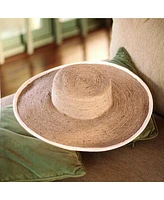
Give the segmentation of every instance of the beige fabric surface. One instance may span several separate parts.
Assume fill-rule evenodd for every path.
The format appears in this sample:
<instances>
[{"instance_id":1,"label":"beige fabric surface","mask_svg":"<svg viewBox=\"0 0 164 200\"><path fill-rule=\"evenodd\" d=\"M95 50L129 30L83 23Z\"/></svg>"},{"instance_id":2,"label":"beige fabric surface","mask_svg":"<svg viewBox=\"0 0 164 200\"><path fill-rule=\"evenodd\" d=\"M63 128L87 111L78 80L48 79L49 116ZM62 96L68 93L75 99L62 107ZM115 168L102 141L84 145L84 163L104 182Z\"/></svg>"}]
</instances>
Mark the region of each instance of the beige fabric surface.
<instances>
[{"instance_id":1,"label":"beige fabric surface","mask_svg":"<svg viewBox=\"0 0 164 200\"><path fill-rule=\"evenodd\" d=\"M11 95L6 96L0 99L1 108L2 107L4 107L8 105L12 104L13 99L15 94L11 94Z\"/></svg>"},{"instance_id":2,"label":"beige fabric surface","mask_svg":"<svg viewBox=\"0 0 164 200\"><path fill-rule=\"evenodd\" d=\"M113 19L112 39L110 49L110 60L114 57L118 49L118 48L122 46L126 48L129 53L139 72L140 77L144 80L149 87L152 93L154 101L154 109L160 114L164 116L164 57L164 19L141 19L143 18L137 19L133 18L125 19L127 18L122 19Z\"/></svg>"},{"instance_id":3,"label":"beige fabric surface","mask_svg":"<svg viewBox=\"0 0 164 200\"><path fill-rule=\"evenodd\" d=\"M163 144L164 138L164 119L156 115L155 118L159 131L159 135L155 138L153 140L136 142L135 149L128 145L111 151L95 153L88 153L82 152L81 154L83 163L86 168L86 175L82 177L78 178L70 178L61 181L65 182L74 181L89 182L87 181L94 182L157 182L164 182L164 142Z\"/></svg>"}]
</instances>

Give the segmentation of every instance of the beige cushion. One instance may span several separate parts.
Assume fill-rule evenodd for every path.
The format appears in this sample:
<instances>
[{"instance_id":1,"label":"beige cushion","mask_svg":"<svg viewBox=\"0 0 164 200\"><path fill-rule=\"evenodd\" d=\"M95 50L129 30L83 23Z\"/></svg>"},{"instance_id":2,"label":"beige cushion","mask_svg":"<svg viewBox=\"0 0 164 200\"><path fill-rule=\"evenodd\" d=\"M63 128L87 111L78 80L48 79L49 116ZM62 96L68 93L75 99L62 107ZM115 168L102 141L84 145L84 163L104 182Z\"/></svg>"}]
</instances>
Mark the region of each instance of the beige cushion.
<instances>
[{"instance_id":1,"label":"beige cushion","mask_svg":"<svg viewBox=\"0 0 164 200\"><path fill-rule=\"evenodd\" d=\"M155 111L164 116L164 57L164 19L141 19L143 18L138 19L132 18L134 19L128 18L120 19L116 18L118 19L113 19L113 23L112 38L110 49L110 59L112 59L117 52L118 48L122 46L126 48L129 53L139 72L140 77L146 82L150 89L152 93L154 101L154 105Z\"/></svg>"},{"instance_id":2,"label":"beige cushion","mask_svg":"<svg viewBox=\"0 0 164 200\"><path fill-rule=\"evenodd\" d=\"M1 103L1 106L4 107L9 105L12 104L13 100L15 94L11 94L11 95L6 96L0 99Z\"/></svg>"}]
</instances>

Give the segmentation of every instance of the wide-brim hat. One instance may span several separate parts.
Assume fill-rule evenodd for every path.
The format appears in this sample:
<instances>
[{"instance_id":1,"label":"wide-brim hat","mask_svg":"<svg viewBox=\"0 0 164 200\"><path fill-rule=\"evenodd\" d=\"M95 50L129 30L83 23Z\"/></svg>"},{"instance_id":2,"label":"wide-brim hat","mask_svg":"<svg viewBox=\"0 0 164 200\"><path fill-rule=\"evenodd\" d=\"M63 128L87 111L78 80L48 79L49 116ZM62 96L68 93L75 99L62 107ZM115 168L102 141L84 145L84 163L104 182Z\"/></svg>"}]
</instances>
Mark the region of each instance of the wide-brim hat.
<instances>
[{"instance_id":1,"label":"wide-brim hat","mask_svg":"<svg viewBox=\"0 0 164 200\"><path fill-rule=\"evenodd\" d=\"M36 137L48 143L68 150L85 151L102 151L111 150L122 146L130 142L134 139L144 130L150 119L153 108L153 102L151 92L145 83L136 75L129 70L116 64L104 62L81 62L60 66L43 72L27 80L18 90L15 95L13 102L14 113L19 123L30 133Z\"/></svg>"}]
</instances>

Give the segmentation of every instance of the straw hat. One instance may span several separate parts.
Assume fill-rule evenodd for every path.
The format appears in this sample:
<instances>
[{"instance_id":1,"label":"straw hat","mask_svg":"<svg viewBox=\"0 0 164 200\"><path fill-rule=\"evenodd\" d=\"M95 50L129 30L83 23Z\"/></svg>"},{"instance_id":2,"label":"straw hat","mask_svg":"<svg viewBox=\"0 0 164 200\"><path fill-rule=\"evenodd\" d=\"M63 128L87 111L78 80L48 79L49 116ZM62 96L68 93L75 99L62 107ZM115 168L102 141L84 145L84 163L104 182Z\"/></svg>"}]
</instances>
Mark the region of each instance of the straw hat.
<instances>
[{"instance_id":1,"label":"straw hat","mask_svg":"<svg viewBox=\"0 0 164 200\"><path fill-rule=\"evenodd\" d=\"M15 95L13 103L14 111L16 117L20 124L30 133L36 137L46 142L59 147L71 150L82 151L104 151L114 149L122 146L128 143L137 137L144 129L148 123L152 114L153 104L152 96L146 84L136 75L127 69L115 64L104 62L80 62L72 64L60 66L43 72L27 80L18 90Z\"/></svg>"}]
</instances>

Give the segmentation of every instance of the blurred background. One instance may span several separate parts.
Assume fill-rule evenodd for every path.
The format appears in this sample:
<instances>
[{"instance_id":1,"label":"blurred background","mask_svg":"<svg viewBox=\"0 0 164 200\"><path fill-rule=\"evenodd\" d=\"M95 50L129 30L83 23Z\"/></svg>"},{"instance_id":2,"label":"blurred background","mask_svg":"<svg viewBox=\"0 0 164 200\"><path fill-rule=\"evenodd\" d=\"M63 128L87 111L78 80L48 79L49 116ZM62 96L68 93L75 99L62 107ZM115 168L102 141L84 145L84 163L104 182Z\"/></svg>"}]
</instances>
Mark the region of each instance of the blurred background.
<instances>
[{"instance_id":1,"label":"blurred background","mask_svg":"<svg viewBox=\"0 0 164 200\"><path fill-rule=\"evenodd\" d=\"M0 18L0 73L1 93L1 97L14 93L20 86L24 82L31 77L45 70L64 64L82 61L96 61L109 59L109 51L111 32L112 22L112 18Z\"/></svg>"}]
</instances>

